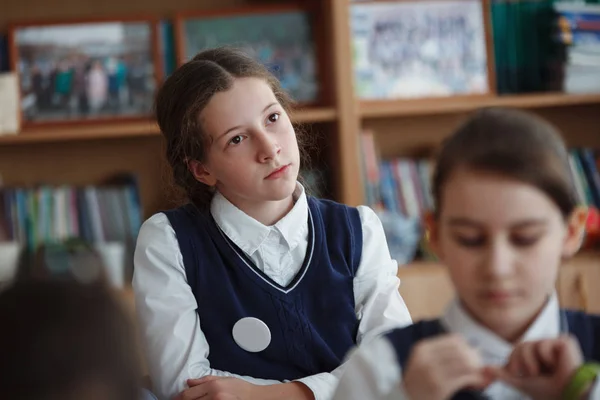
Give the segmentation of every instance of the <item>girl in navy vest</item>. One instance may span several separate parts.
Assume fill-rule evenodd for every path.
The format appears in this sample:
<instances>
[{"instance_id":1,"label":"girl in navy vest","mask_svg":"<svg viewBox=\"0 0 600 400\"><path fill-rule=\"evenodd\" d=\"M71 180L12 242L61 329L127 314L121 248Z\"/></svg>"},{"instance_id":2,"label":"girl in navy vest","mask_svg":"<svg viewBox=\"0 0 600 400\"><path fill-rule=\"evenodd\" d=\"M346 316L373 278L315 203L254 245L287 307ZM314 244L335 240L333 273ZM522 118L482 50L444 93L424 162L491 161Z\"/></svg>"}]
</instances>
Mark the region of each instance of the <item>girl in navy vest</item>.
<instances>
[{"instance_id":1,"label":"girl in navy vest","mask_svg":"<svg viewBox=\"0 0 600 400\"><path fill-rule=\"evenodd\" d=\"M398 329L352 353L334 398L338 400L367 399L429 400L454 399L600 399L600 384L594 383L598 368L592 362L600 361L600 318L586 314L560 310L554 285L561 262L575 254L581 243L586 217L585 210L578 208L570 170L568 154L558 132L545 121L524 112L505 109L487 109L476 113L445 142L438 156L433 188L437 209L429 222L431 245L447 268L458 295L439 320L421 321L403 329Z\"/></svg>"},{"instance_id":2,"label":"girl in navy vest","mask_svg":"<svg viewBox=\"0 0 600 400\"><path fill-rule=\"evenodd\" d=\"M159 398L198 399L330 399L341 371L340 364L349 349L394 328L411 324L410 316L398 292L397 265L390 257L381 223L371 208L353 208L308 196L297 179L300 165L299 142L289 117L291 103L275 77L253 59L228 47L204 51L173 73L158 93L156 107L158 123L167 143L166 154L177 184L186 191L189 204L153 216L141 227L135 255L134 287L139 318L145 340L150 374Z\"/></svg>"}]
</instances>

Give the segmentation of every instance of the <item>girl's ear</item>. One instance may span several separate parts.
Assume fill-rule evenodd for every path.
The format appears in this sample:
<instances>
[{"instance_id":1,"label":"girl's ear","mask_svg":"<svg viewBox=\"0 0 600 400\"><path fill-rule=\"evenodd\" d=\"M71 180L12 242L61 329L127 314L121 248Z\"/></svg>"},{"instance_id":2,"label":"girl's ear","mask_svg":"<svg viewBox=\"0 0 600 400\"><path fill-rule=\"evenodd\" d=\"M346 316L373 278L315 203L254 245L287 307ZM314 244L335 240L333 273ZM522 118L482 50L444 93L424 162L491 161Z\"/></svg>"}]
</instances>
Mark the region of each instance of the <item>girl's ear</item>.
<instances>
[{"instance_id":1,"label":"girl's ear","mask_svg":"<svg viewBox=\"0 0 600 400\"><path fill-rule=\"evenodd\" d=\"M586 207L578 207L572 213L567 222L567 233L563 247L563 256L568 258L574 256L579 250L583 244L585 233L588 211Z\"/></svg>"},{"instance_id":2,"label":"girl's ear","mask_svg":"<svg viewBox=\"0 0 600 400\"><path fill-rule=\"evenodd\" d=\"M424 215L425 237L427 245L432 252L440 259L439 231L439 224L437 219L433 212L429 211Z\"/></svg>"},{"instance_id":3,"label":"girl's ear","mask_svg":"<svg viewBox=\"0 0 600 400\"><path fill-rule=\"evenodd\" d=\"M215 186L218 180L208 171L204 165L198 161L194 160L186 160L188 169L193 175L196 180L209 186Z\"/></svg>"}]
</instances>

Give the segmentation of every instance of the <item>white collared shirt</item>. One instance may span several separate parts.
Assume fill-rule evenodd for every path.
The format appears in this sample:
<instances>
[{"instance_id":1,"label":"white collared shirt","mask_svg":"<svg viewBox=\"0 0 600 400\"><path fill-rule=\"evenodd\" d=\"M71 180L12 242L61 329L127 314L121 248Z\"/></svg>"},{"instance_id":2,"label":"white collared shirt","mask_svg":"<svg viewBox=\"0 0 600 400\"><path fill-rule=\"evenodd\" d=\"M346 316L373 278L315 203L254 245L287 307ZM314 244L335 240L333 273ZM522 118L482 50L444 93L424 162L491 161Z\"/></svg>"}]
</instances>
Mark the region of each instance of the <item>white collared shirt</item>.
<instances>
[{"instance_id":1,"label":"white collared shirt","mask_svg":"<svg viewBox=\"0 0 600 400\"><path fill-rule=\"evenodd\" d=\"M186 379L208 376L236 376L228 372L211 369L208 358L210 348L200 327L196 300L187 282L183 260L174 231L165 214L159 213L148 219L143 225L139 233L135 255L135 268L133 281L138 319L145 345L147 363L154 388L160 399L170 399L186 388ZM220 229L242 250L249 256L259 269L280 285L286 286L300 270L308 247L308 206L304 189L299 183L293 197L297 200L291 211L273 226L266 226L248 216L218 193L211 202L211 212ZM391 259L380 220L371 208L360 206L358 210L362 223L363 237L362 257L354 279L355 312L360 321L356 343L365 344L388 330L410 324L410 315L398 291L397 263ZM342 366L331 372L299 379L312 390L316 400L330 400L343 368ZM280 382L237 376L256 384L274 384Z\"/></svg>"},{"instance_id":2,"label":"white collared shirt","mask_svg":"<svg viewBox=\"0 0 600 400\"><path fill-rule=\"evenodd\" d=\"M402 372L391 343L386 338L379 338L368 344L350 352L346 367L334 396L334 400L410 400L402 388ZM470 345L478 349L484 364L500 366L506 364L512 351L512 345L479 324L471 318L458 301L454 300L447 308L441 319L442 323L449 331L462 335ZM553 294L540 314L523 336L523 342L558 337L561 333L560 311L557 296ZM495 382L486 389L485 393L490 399L505 400L528 400L529 398L511 387L501 382ZM600 382L594 385L590 400L600 400Z\"/></svg>"}]
</instances>

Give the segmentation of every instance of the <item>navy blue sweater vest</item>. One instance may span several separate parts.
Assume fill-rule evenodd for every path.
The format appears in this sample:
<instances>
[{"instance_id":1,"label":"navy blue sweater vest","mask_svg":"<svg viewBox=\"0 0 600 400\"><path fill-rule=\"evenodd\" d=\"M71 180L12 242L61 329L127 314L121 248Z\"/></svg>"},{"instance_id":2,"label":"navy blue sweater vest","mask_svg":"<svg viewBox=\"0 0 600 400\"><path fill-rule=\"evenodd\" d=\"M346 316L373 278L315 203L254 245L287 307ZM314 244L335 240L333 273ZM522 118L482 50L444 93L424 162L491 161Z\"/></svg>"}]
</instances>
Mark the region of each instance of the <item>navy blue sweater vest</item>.
<instances>
[{"instance_id":1,"label":"navy blue sweater vest","mask_svg":"<svg viewBox=\"0 0 600 400\"><path fill-rule=\"evenodd\" d=\"M362 255L362 224L357 210L334 202L308 197L309 211L309 241L306 256L300 271L287 287L282 287L256 268L252 261L221 231L209 212L201 211L191 204L165 212L176 234L183 257L188 282L197 300L200 325L210 347L209 360L211 368L264 379L291 380L323 372L330 372L339 366L348 350L355 345L358 325L355 309L353 279ZM245 317L255 317L266 323L271 333L271 342L265 350L257 353L248 352L239 347L233 339L232 330L236 322Z\"/></svg>"},{"instance_id":2,"label":"navy blue sweater vest","mask_svg":"<svg viewBox=\"0 0 600 400\"><path fill-rule=\"evenodd\" d=\"M594 316L575 311L561 311L564 315L569 333L576 337L580 344L585 361L600 362L600 316ZM407 327L394 330L390 332L386 335L387 339L391 342L395 350L398 362L404 368L406 364L413 346L419 341L426 338L442 334L446 331L438 319L420 321ZM462 391L455 395L451 400L465 400L486 399L482 394L474 391Z\"/></svg>"}]
</instances>

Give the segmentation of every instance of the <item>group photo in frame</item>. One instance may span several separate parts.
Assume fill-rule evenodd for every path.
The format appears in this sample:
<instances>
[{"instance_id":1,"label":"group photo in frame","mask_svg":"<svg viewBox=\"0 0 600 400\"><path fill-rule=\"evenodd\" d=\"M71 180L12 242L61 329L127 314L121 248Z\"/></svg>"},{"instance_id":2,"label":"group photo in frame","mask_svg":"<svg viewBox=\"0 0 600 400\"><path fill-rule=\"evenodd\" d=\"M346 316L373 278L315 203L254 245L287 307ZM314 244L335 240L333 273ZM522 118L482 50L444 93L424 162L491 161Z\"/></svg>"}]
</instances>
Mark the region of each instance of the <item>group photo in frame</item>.
<instances>
[{"instance_id":1,"label":"group photo in frame","mask_svg":"<svg viewBox=\"0 0 600 400\"><path fill-rule=\"evenodd\" d=\"M483 0L415 0L398 2L375 2L355 3L351 4L351 25L355 82L355 89L358 97L365 100L380 100L426 98L491 94L493 90L490 80L488 65L490 61L486 46L486 24Z\"/></svg>"},{"instance_id":2,"label":"group photo in frame","mask_svg":"<svg viewBox=\"0 0 600 400\"><path fill-rule=\"evenodd\" d=\"M153 102L161 71L157 42L158 21L150 18L120 19L122 18L77 20L13 24L9 31L9 42L12 70L18 73L19 79L21 117L24 126L44 124L80 123L99 121L147 119L151 117Z\"/></svg>"},{"instance_id":3,"label":"group photo in frame","mask_svg":"<svg viewBox=\"0 0 600 400\"><path fill-rule=\"evenodd\" d=\"M218 46L232 46L243 50L266 66L280 81L284 90L299 104L311 105L318 102L320 94L318 71L317 51L311 14L308 10L294 6L265 6L221 11L199 12L188 12L177 15L174 22L177 58L180 65L189 60L201 50Z\"/></svg>"}]
</instances>

